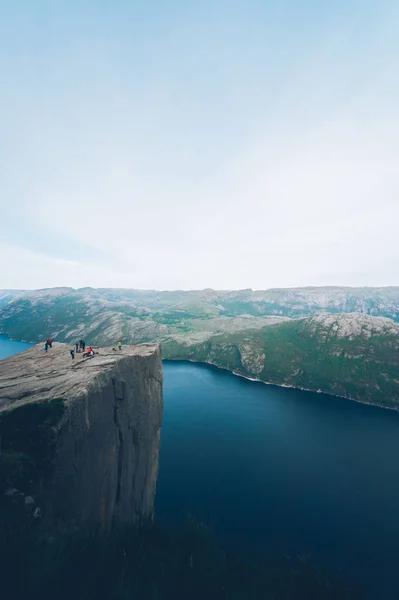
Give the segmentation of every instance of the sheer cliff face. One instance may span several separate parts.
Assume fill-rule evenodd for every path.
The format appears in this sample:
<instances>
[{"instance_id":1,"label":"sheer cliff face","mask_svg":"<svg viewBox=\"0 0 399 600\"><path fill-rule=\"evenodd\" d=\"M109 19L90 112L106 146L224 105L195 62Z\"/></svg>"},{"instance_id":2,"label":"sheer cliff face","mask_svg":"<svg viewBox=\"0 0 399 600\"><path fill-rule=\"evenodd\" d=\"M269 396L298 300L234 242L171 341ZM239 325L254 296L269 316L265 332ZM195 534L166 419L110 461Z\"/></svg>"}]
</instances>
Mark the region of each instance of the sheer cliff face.
<instances>
[{"instance_id":1,"label":"sheer cliff face","mask_svg":"<svg viewBox=\"0 0 399 600\"><path fill-rule=\"evenodd\" d=\"M94 358L84 359L78 355L72 360L67 346L55 343L46 355L42 347L35 347L22 354L0 362L0 432L4 441L2 445L3 466L2 485L33 499L41 518L50 524L73 523L79 526L92 526L107 530L115 523L129 523L152 516L158 467L163 403L163 378L160 348L154 345L126 347L120 352L100 348ZM7 469L7 456L24 455L30 456L31 467L19 469ZM24 436L20 435L21 425L27 428ZM36 431L32 429L32 423L37 423Z\"/></svg>"}]
</instances>

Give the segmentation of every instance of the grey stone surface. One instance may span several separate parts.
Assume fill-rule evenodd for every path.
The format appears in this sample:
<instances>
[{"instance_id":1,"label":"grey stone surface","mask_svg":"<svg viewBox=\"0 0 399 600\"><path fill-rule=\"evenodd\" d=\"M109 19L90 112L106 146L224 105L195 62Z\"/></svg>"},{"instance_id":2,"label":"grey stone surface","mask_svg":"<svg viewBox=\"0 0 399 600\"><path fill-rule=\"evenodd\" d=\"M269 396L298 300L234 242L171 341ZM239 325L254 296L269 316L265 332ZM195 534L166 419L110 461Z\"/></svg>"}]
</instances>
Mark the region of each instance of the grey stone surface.
<instances>
[{"instance_id":1,"label":"grey stone surface","mask_svg":"<svg viewBox=\"0 0 399 600\"><path fill-rule=\"evenodd\" d=\"M33 493L29 490L21 490L33 496L49 524L72 523L78 526L95 526L108 531L114 522L132 523L152 515L158 467L163 404L163 376L160 346L145 344L116 351L111 348L94 348L97 353L93 358L83 358L79 353L73 361L69 353L70 345L54 343L46 354L42 345L36 346L21 354L0 361L0 414L33 403L40 403L60 398L64 401L65 411L59 422L55 424L55 446L53 450L51 474L44 482L37 482Z\"/></svg>"}]
</instances>

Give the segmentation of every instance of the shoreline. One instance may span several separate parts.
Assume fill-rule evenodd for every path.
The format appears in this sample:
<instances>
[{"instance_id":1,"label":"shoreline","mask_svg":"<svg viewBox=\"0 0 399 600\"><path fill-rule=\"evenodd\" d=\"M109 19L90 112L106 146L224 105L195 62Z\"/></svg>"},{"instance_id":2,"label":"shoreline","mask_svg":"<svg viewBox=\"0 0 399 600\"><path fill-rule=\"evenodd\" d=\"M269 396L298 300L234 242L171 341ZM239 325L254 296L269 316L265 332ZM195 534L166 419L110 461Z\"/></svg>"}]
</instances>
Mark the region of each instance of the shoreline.
<instances>
[{"instance_id":1,"label":"shoreline","mask_svg":"<svg viewBox=\"0 0 399 600\"><path fill-rule=\"evenodd\" d=\"M16 339L15 339L4 333L1 333L0 331L0 337L2 337L8 340L9 341L20 343L31 344L32 346L35 345L39 344L41 342L32 342L27 340L21 339L22 340Z\"/></svg>"},{"instance_id":2,"label":"shoreline","mask_svg":"<svg viewBox=\"0 0 399 600\"><path fill-rule=\"evenodd\" d=\"M338 398L360 404L379 408L399 413L399 405L397 408L380 404L375 402L362 401L348 396L343 396L338 394L334 394L318 389L306 388L299 386L269 381L265 381L261 379L243 374L209 361L204 362L189 358L182 358L172 359L166 358L162 361L169 362L190 362L196 364L201 364L207 366L211 366L230 373L235 376L242 378L249 381L282 388L291 389L327 395L334 398ZM37 343L26 340L17 340L2 332L0 332L0 336L12 342L28 344L34 347Z\"/></svg>"},{"instance_id":3,"label":"shoreline","mask_svg":"<svg viewBox=\"0 0 399 600\"><path fill-rule=\"evenodd\" d=\"M229 372L233 375L249 381L277 387L321 394L324 394L331 397L353 402L364 405L392 411L398 414L399 408L390 407L376 403L368 402L355 399L351 397L334 394L318 389L303 388L303 387L286 384L281 384L268 381L264 381L260 379L247 376L211 362L207 362L190 359L162 359L166 362L175 362L179 361L184 362L190 362L194 364L201 364L207 366L212 366L218 369Z\"/></svg>"}]
</instances>

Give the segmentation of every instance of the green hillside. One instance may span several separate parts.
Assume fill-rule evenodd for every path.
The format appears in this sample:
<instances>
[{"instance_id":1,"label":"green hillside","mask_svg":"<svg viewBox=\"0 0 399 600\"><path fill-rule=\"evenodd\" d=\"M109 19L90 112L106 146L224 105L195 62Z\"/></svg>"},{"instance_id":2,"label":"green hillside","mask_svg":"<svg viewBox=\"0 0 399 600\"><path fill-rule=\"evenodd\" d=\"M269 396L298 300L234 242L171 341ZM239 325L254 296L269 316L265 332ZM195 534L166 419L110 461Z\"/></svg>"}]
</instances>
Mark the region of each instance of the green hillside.
<instances>
[{"instance_id":1,"label":"green hillside","mask_svg":"<svg viewBox=\"0 0 399 600\"><path fill-rule=\"evenodd\" d=\"M205 341L188 345L184 340L172 339L163 343L164 358L173 359L187 359L211 363L251 378L256 378L265 382L324 392L386 407L399 409L399 326L391 321L362 315L323 315L290 321L256 330L217 335Z\"/></svg>"},{"instance_id":2,"label":"green hillside","mask_svg":"<svg viewBox=\"0 0 399 600\"><path fill-rule=\"evenodd\" d=\"M16 339L39 342L51 336L59 341L73 343L82 337L89 343L96 345L113 345L121 336L126 345L144 342L161 342L165 359L189 359L211 363L249 377L272 383L316 390L392 408L399 408L399 362L398 355L399 323L399 288L312 288L258 291L247 290L222 292L213 290L168 292L87 288L76 290L69 288L57 288L23 293L5 290L2 297L5 303L0 308L0 332Z\"/></svg>"}]
</instances>

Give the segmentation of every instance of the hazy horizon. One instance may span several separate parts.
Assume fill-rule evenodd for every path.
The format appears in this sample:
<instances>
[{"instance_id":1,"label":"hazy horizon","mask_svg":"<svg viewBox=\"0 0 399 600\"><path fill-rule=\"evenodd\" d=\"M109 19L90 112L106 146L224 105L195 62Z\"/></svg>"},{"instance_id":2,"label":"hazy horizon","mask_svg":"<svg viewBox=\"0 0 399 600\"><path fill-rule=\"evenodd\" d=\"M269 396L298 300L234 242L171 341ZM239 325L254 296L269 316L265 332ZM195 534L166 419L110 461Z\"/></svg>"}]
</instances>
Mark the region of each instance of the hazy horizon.
<instances>
[{"instance_id":1,"label":"hazy horizon","mask_svg":"<svg viewBox=\"0 0 399 600\"><path fill-rule=\"evenodd\" d=\"M99 287L87 286L77 287L76 286L56 286L40 288L0 288L0 292L35 292L60 289L71 289L75 291L81 291L85 289L103 290L112 289L112 290L148 292L170 293L177 292L202 292L207 291L222 292L238 292L245 291L260 292L278 290L323 289L386 289L399 288L399 286L359 286L337 285L311 286L313 285L304 286L286 287L262 288L190 288L179 288L169 289L147 288L121 287L113 287L97 286Z\"/></svg>"},{"instance_id":2,"label":"hazy horizon","mask_svg":"<svg viewBox=\"0 0 399 600\"><path fill-rule=\"evenodd\" d=\"M209 288L223 290L335 286L374 287L398 285L399 161L399 4L393 0L338 0L334 2L283 0L206 0L188 3L180 0L162 2L87 0L54 3L49 0L4 1L0 13L0 109L3 117L0 129L0 289L66 287L110 287L165 290Z\"/></svg>"}]
</instances>

